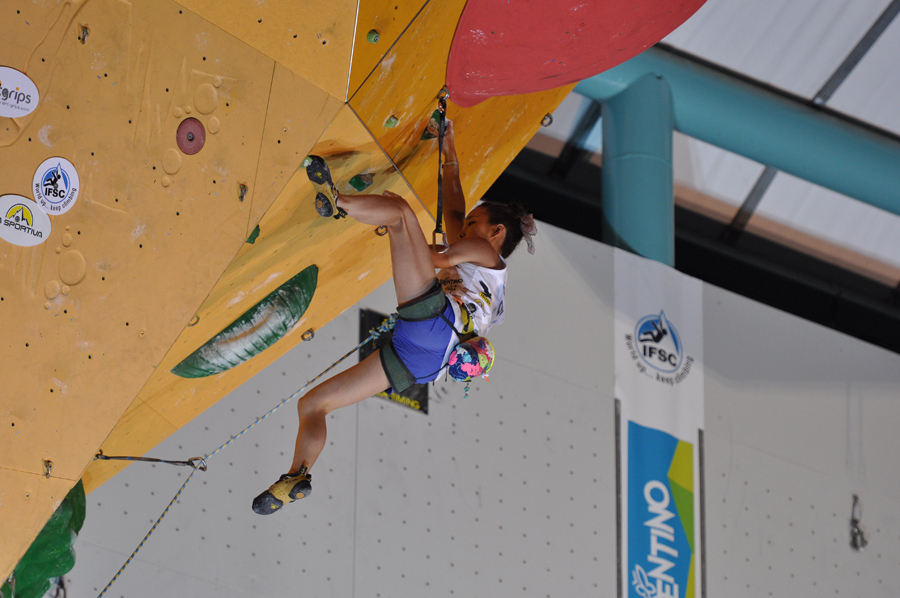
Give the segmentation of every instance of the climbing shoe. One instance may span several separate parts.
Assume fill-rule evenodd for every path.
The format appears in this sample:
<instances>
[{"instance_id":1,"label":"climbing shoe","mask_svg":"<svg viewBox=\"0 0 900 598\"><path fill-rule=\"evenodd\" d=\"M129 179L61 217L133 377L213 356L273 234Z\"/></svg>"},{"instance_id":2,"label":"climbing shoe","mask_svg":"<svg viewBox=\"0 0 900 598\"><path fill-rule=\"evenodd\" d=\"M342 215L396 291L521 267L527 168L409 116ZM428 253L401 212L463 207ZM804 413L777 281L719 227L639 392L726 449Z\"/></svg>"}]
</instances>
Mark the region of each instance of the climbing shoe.
<instances>
[{"instance_id":1,"label":"climbing shoe","mask_svg":"<svg viewBox=\"0 0 900 598\"><path fill-rule=\"evenodd\" d=\"M308 178L314 183L328 186L334 201L334 203L324 194L320 192L316 194L315 205L318 214L324 217L332 216L336 219L342 218L347 216L347 212L335 204L339 197L339 193L332 179L330 170L323 158L313 155L309 155L305 161Z\"/></svg>"},{"instance_id":2,"label":"climbing shoe","mask_svg":"<svg viewBox=\"0 0 900 598\"><path fill-rule=\"evenodd\" d=\"M336 219L344 218L348 215L346 211L341 208L334 205L331 201L324 193L318 192L315 199L315 207L318 214L323 217L328 217L330 216ZM335 212L335 207L337 208L337 212Z\"/></svg>"},{"instance_id":3,"label":"climbing shoe","mask_svg":"<svg viewBox=\"0 0 900 598\"><path fill-rule=\"evenodd\" d=\"M309 157L310 162L306 167L307 175L312 182L323 185L333 186L330 170L323 158L311 154Z\"/></svg>"},{"instance_id":4,"label":"climbing shoe","mask_svg":"<svg viewBox=\"0 0 900 598\"><path fill-rule=\"evenodd\" d=\"M330 217L334 215L334 207L331 201L324 193L318 192L315 199L315 209L318 214L323 217Z\"/></svg>"},{"instance_id":5,"label":"climbing shoe","mask_svg":"<svg viewBox=\"0 0 900 598\"><path fill-rule=\"evenodd\" d=\"M281 509L286 504L303 498L311 494L311 474L307 474L307 468L303 466L297 474L284 474L266 491L257 496L252 503L252 508L255 513L265 515L273 513Z\"/></svg>"}]
</instances>

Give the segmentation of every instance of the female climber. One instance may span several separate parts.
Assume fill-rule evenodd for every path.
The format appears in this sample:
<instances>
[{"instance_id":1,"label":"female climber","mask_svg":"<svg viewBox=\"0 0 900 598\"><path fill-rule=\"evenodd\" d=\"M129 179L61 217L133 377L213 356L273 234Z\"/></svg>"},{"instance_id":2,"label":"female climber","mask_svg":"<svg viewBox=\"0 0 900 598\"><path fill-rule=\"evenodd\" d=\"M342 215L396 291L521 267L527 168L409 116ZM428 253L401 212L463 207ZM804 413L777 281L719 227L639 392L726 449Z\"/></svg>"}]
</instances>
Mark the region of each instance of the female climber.
<instances>
[{"instance_id":1,"label":"female climber","mask_svg":"<svg viewBox=\"0 0 900 598\"><path fill-rule=\"evenodd\" d=\"M337 208L362 223L386 227L389 235L393 277L398 304L398 321L391 341L361 362L312 389L298 401L299 426L293 460L288 472L253 500L252 509L259 514L271 514L285 505L311 493L311 469L326 443L326 416L335 409L355 404L390 387L401 393L413 384L434 380L445 366L458 343L474 335L485 335L490 327L503 321L507 269L505 260L525 236L530 254L534 251L531 237L537 232L533 220L518 204L482 203L466 215L452 124L448 119L442 150L446 160L443 164L444 217L450 246L445 253L435 253L428 244L414 212L403 198L388 191L380 195L340 195L335 203Z\"/></svg>"}]
</instances>

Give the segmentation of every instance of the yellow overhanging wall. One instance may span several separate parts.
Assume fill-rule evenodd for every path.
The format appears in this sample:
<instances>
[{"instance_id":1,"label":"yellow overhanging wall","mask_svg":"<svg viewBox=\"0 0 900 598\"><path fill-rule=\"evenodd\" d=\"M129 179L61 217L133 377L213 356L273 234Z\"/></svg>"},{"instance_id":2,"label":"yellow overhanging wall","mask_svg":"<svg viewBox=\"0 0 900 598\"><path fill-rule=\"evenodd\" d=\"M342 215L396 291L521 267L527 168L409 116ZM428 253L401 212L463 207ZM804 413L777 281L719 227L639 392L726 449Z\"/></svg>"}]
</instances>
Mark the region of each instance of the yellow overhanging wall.
<instances>
[{"instance_id":1,"label":"yellow overhanging wall","mask_svg":"<svg viewBox=\"0 0 900 598\"><path fill-rule=\"evenodd\" d=\"M33 191L39 164L67 159L77 176L57 181L77 196L67 211L49 216L49 229L36 246L0 239L0 394L0 578L6 578L70 488L83 477L88 492L122 469L122 462L93 462L95 453L141 455L297 344L305 330L319 328L390 278L388 241L363 224L318 217L313 207L316 190L301 166L308 153L325 157L341 193L355 192L348 181L357 174L373 175L370 192L394 191L407 199L430 231L436 202L437 141L420 139L443 83L450 44L465 1L359 1L338 0L299 11L295 3L246 0L68 0L10 0L0 26L3 43L0 65L24 74L40 92L36 107L20 118L0 117L0 196L22 196L14 201L36 208ZM568 87L529 95L494 98L468 109L448 108L457 133L463 183L470 204L481 196L569 91ZM213 377L180 378L169 370L298 272L315 263L319 282L308 310L287 335L254 358ZM191 139L176 140L180 125L196 118Z\"/></svg>"}]
</instances>

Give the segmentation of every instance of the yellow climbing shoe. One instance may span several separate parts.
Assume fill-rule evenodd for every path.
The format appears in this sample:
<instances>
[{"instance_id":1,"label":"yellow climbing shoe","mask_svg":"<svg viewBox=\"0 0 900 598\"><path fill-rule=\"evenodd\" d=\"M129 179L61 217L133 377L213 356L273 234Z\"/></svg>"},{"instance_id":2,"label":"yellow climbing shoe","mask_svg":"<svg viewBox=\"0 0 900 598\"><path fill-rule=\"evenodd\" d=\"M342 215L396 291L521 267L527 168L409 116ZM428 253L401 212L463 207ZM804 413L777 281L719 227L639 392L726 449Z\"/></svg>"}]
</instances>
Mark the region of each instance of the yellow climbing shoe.
<instances>
[{"instance_id":1,"label":"yellow climbing shoe","mask_svg":"<svg viewBox=\"0 0 900 598\"><path fill-rule=\"evenodd\" d=\"M311 474L307 474L307 469L304 465L299 472L292 474L288 473L281 476L278 481L254 499L252 506L253 511L258 514L265 515L273 513L281 509L286 504L303 498L311 494Z\"/></svg>"}]
</instances>

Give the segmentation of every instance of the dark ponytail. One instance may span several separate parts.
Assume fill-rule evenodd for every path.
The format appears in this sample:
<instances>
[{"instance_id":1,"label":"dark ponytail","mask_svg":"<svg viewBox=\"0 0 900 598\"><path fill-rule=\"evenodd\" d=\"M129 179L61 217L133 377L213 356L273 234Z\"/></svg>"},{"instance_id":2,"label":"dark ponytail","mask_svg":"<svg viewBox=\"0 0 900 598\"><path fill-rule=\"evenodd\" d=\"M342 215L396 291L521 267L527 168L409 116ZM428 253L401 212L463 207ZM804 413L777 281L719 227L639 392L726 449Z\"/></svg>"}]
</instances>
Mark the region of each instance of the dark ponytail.
<instances>
[{"instance_id":1,"label":"dark ponytail","mask_svg":"<svg viewBox=\"0 0 900 598\"><path fill-rule=\"evenodd\" d=\"M504 225L506 233L505 239L501 247L500 255L505 259L515 250L523 238L522 219L527 216L526 210L516 203L502 204L489 201L484 201L478 205L485 209L491 225Z\"/></svg>"}]
</instances>

